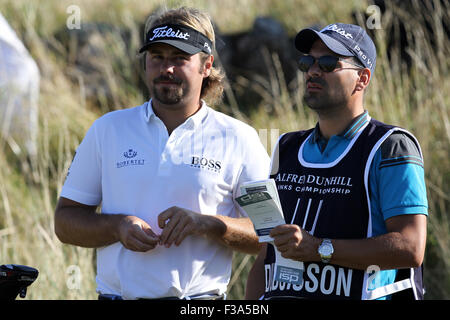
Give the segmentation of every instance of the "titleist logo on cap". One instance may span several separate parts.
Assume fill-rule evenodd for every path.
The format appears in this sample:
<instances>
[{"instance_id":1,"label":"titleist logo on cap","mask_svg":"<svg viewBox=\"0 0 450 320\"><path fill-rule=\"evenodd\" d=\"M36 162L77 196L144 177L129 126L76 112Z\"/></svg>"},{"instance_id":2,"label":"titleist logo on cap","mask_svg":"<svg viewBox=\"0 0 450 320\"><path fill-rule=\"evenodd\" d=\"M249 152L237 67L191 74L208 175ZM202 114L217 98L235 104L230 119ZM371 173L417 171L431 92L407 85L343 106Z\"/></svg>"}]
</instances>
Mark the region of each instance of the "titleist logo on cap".
<instances>
[{"instance_id":1,"label":"titleist logo on cap","mask_svg":"<svg viewBox=\"0 0 450 320\"><path fill-rule=\"evenodd\" d=\"M153 31L153 35L149 40L149 41L153 41L155 39L165 37L182 39L187 40L190 36L189 32L184 33L179 30L175 32L172 28L168 28L168 26L162 26L164 27L155 28Z\"/></svg>"},{"instance_id":2,"label":"titleist logo on cap","mask_svg":"<svg viewBox=\"0 0 450 320\"><path fill-rule=\"evenodd\" d=\"M348 39L353 39L353 37L351 33L346 32L343 28L339 28L336 24L331 24L333 25L329 25L320 31L321 32L327 31L328 30L333 31L343 36Z\"/></svg>"}]
</instances>

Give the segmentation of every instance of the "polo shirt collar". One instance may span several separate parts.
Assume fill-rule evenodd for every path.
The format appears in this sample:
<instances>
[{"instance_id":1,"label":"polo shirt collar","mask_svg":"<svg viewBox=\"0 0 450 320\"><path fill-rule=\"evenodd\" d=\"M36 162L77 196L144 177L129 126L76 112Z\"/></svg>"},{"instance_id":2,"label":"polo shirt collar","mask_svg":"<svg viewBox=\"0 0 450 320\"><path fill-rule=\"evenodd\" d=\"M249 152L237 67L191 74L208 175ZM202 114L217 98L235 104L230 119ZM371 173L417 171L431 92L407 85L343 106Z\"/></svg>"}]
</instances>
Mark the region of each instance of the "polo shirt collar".
<instances>
[{"instance_id":1,"label":"polo shirt collar","mask_svg":"<svg viewBox=\"0 0 450 320\"><path fill-rule=\"evenodd\" d=\"M351 139L363 128L365 123L367 123L371 119L369 115L367 110L364 111L364 112L353 120L346 129L345 129L339 134L337 136L350 140ZM311 143L316 143L319 141L324 139L320 131L319 124L320 123L317 123L313 131L312 140L311 138Z\"/></svg>"},{"instance_id":2,"label":"polo shirt collar","mask_svg":"<svg viewBox=\"0 0 450 320\"><path fill-rule=\"evenodd\" d=\"M151 99L147 102L146 102L144 110L144 118L146 122L150 122L151 119L157 116L154 113L152 106L152 101Z\"/></svg>"},{"instance_id":3,"label":"polo shirt collar","mask_svg":"<svg viewBox=\"0 0 450 320\"><path fill-rule=\"evenodd\" d=\"M201 106L199 110L193 115L187 119L187 122L192 122L194 126L194 128L197 128L202 122L206 116L208 112L208 107L204 100L201 100L202 105Z\"/></svg>"},{"instance_id":4,"label":"polo shirt collar","mask_svg":"<svg viewBox=\"0 0 450 320\"><path fill-rule=\"evenodd\" d=\"M192 123L193 127L193 128L197 128L202 122L203 120L206 116L208 112L208 107L204 100L201 100L202 104L200 109L193 115L186 120L184 124ZM150 122L152 118L157 118L157 116L154 112L153 108L152 107L152 99L151 99L146 103L144 119L148 122Z\"/></svg>"}]
</instances>

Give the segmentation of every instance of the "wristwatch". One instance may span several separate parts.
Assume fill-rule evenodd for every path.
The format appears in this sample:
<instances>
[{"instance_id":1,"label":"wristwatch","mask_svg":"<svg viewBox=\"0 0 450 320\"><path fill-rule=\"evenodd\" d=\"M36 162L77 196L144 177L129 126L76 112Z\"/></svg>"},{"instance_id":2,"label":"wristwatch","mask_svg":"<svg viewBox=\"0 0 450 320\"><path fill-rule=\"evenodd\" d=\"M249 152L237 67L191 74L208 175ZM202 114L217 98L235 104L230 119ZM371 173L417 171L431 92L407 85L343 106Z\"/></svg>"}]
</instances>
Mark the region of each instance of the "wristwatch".
<instances>
[{"instance_id":1,"label":"wristwatch","mask_svg":"<svg viewBox=\"0 0 450 320\"><path fill-rule=\"evenodd\" d=\"M323 240L318 249L318 252L320 256L323 263L328 263L331 259L334 252L334 249L330 239L323 239Z\"/></svg>"}]
</instances>

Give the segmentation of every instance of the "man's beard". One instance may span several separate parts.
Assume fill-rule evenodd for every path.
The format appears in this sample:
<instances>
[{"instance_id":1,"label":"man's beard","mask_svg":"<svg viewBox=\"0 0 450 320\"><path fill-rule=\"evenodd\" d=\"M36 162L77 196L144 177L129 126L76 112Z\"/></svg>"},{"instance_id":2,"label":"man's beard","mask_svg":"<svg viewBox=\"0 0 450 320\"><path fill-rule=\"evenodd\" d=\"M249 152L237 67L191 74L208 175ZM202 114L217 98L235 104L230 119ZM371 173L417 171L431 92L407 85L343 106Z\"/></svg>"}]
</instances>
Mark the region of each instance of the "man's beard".
<instances>
[{"instance_id":1,"label":"man's beard","mask_svg":"<svg viewBox=\"0 0 450 320\"><path fill-rule=\"evenodd\" d=\"M163 104L168 105L174 105L179 103L183 98L188 90L182 85L182 81L173 77L164 76L160 76L153 81L153 85L151 89L152 93L152 98L153 98ZM161 82L169 82L177 85L171 86L158 86L156 85Z\"/></svg>"},{"instance_id":2,"label":"man's beard","mask_svg":"<svg viewBox=\"0 0 450 320\"><path fill-rule=\"evenodd\" d=\"M305 83L306 86L309 83L316 83L322 87L319 92L309 92L305 87L305 92L303 98L303 102L310 108L318 113L322 113L330 111L340 106L347 104L348 100L346 96L344 91L340 89L335 87L330 90L330 88L324 80L320 78L312 78Z\"/></svg>"}]
</instances>

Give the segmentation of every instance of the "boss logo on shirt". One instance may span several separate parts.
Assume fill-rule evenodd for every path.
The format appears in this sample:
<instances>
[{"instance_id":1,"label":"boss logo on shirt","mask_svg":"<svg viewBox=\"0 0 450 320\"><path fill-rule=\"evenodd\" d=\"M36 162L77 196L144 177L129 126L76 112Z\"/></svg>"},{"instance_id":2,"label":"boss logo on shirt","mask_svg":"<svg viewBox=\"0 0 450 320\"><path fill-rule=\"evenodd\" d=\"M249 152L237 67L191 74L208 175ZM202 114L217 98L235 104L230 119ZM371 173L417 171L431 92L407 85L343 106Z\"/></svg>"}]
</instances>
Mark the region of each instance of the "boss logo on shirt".
<instances>
[{"instance_id":1,"label":"boss logo on shirt","mask_svg":"<svg viewBox=\"0 0 450 320\"><path fill-rule=\"evenodd\" d=\"M124 152L123 153L123 157L126 159L116 163L116 167L119 168L130 166L140 165L144 165L145 163L145 159L135 159L138 154L137 151L134 150L130 148Z\"/></svg>"},{"instance_id":2,"label":"boss logo on shirt","mask_svg":"<svg viewBox=\"0 0 450 320\"><path fill-rule=\"evenodd\" d=\"M191 167L193 167L203 169L219 173L221 169L221 162L213 159L209 159L204 157L192 156L191 163Z\"/></svg>"}]
</instances>

